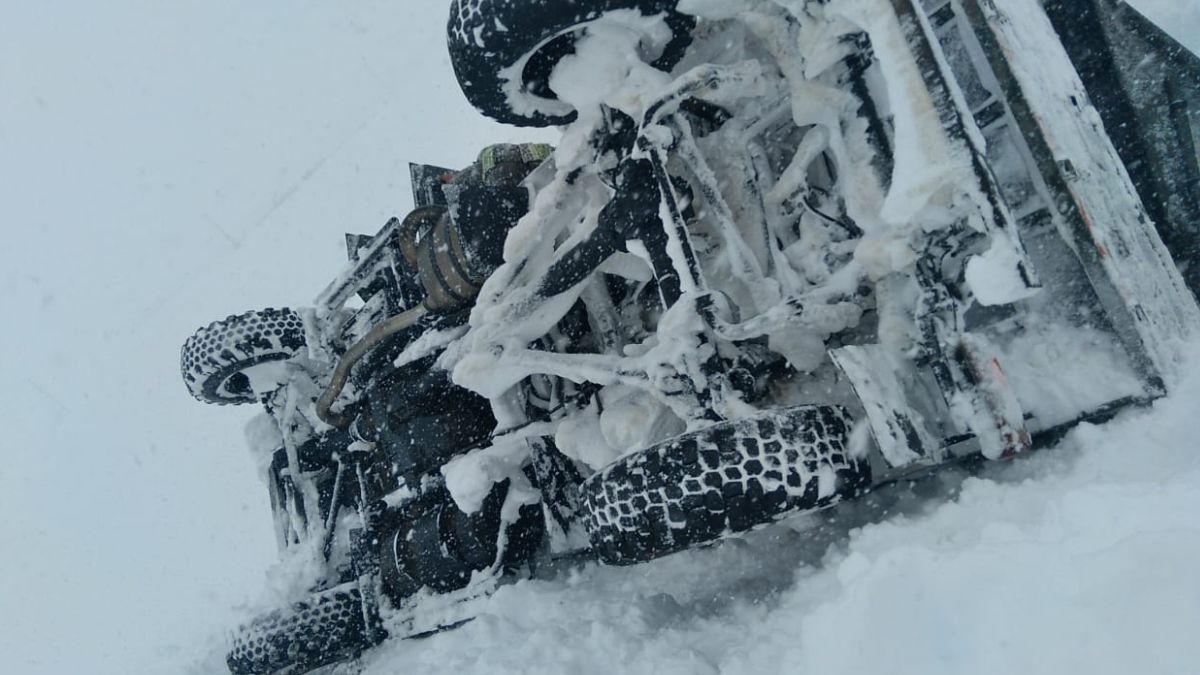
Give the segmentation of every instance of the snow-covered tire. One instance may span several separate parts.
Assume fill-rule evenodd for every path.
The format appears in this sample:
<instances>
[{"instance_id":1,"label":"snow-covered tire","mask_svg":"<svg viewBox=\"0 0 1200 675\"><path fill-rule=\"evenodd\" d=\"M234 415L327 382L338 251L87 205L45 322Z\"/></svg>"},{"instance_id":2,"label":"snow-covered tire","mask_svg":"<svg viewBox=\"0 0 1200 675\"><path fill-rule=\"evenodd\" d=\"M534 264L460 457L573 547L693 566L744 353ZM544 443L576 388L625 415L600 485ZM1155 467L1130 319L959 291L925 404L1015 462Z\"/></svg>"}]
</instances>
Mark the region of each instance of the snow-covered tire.
<instances>
[{"instance_id":1,"label":"snow-covered tire","mask_svg":"<svg viewBox=\"0 0 1200 675\"><path fill-rule=\"evenodd\" d=\"M317 594L285 610L276 611L240 628L235 634L232 648L227 657L227 664L232 675L265 675L281 671L301 673L339 660L372 646L365 623L360 592L352 582Z\"/></svg>"},{"instance_id":2,"label":"snow-covered tire","mask_svg":"<svg viewBox=\"0 0 1200 675\"><path fill-rule=\"evenodd\" d=\"M460 0L452 0L448 30L448 41L451 60L459 83L467 98L480 112L501 122L521 126L547 126L565 124L574 119L575 111L555 96L546 83L554 65L563 56L570 53L574 35L588 24L603 19L605 14L619 10L636 10L644 16L662 15L671 37L662 44L646 44L653 66L668 71L681 59L690 40L695 20L674 10L678 0Z\"/></svg>"},{"instance_id":3,"label":"snow-covered tire","mask_svg":"<svg viewBox=\"0 0 1200 675\"><path fill-rule=\"evenodd\" d=\"M593 549L604 563L622 565L642 562L721 539L729 534L747 531L788 514L827 507L871 484L868 464L850 456L847 446L851 420L845 410L836 406L801 406L721 423L683 435L621 459L587 480L583 486L586 523Z\"/></svg>"},{"instance_id":4,"label":"snow-covered tire","mask_svg":"<svg viewBox=\"0 0 1200 675\"><path fill-rule=\"evenodd\" d=\"M201 401L223 405L249 403L257 401L245 371L254 366L268 362L286 360L302 352L306 345L304 329L301 319L293 310L286 308L274 309L268 308L231 316L200 329L185 342L181 351L181 373L190 393Z\"/></svg>"}]
</instances>

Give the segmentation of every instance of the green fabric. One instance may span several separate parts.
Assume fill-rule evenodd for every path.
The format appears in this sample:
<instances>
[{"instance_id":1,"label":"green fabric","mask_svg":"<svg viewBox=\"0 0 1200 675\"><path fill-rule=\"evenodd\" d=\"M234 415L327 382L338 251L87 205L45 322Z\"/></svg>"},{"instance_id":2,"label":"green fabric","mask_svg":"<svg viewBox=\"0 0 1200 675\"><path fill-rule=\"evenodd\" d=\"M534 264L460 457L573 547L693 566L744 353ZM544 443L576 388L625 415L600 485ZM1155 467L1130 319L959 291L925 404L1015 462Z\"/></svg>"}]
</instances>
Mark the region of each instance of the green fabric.
<instances>
[{"instance_id":1,"label":"green fabric","mask_svg":"<svg viewBox=\"0 0 1200 675\"><path fill-rule=\"evenodd\" d=\"M523 144L495 144L485 147L481 152L478 159L478 164L480 168L481 179L486 181L487 174L499 164L509 163L532 164L540 163L549 157L554 149L550 145L541 143L527 143Z\"/></svg>"}]
</instances>

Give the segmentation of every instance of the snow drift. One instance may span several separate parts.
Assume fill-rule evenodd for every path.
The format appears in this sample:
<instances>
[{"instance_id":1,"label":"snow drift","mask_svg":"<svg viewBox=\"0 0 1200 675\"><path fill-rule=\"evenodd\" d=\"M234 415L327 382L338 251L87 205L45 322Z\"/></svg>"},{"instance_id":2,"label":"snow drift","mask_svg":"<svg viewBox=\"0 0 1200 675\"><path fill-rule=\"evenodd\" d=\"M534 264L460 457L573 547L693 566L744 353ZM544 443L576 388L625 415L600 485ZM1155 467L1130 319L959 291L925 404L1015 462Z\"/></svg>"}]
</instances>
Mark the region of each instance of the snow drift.
<instances>
[{"instance_id":1,"label":"snow drift","mask_svg":"<svg viewBox=\"0 0 1200 675\"><path fill-rule=\"evenodd\" d=\"M1083 425L1055 447L1009 463L991 464L971 477L962 471L917 484L896 486L862 503L839 507L825 516L788 521L748 537L631 568L567 565L501 589L472 623L431 638L388 643L366 658L363 675L425 670L466 673L1017 673L1192 673L1200 651L1194 637L1200 630L1200 521L1200 420L1193 411L1200 394L1200 345L1175 392L1148 410L1128 412L1104 426Z\"/></svg>"}]
</instances>

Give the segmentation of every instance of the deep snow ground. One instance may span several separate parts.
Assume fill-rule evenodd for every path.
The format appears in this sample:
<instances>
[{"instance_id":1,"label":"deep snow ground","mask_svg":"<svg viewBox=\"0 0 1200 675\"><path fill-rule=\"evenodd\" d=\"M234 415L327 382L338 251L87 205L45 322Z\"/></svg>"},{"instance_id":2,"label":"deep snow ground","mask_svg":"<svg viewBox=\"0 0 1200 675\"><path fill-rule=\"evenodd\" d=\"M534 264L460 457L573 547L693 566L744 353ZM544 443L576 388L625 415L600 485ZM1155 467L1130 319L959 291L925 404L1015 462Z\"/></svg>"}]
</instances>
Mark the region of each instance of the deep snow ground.
<instances>
[{"instance_id":1,"label":"deep snow ground","mask_svg":"<svg viewBox=\"0 0 1200 675\"><path fill-rule=\"evenodd\" d=\"M499 128L469 110L451 79L441 38L447 0L290 1L41 0L34 3L0 2L0 233L0 355L0 672L27 675L221 672L210 656L274 558L266 497L242 444L241 425L250 411L204 406L189 399L176 373L181 340L202 323L254 306L307 304L340 266L343 231L371 231L408 206L406 161L464 165L485 142L529 138L525 131ZM1063 449L994 469L966 483L955 502L951 485L885 511L866 509L867 526L858 531L844 512L818 544L779 526L743 542L628 569L580 568L502 590L478 622L430 640L389 644L368 660L366 673L441 671L644 672L1018 672L1194 672L1199 661L1196 527L1199 443L1192 410L1200 399L1200 377L1193 371L1185 388L1152 411L1074 435ZM1136 0L1175 35L1200 51L1200 1Z\"/></svg>"},{"instance_id":2,"label":"deep snow ground","mask_svg":"<svg viewBox=\"0 0 1200 675\"><path fill-rule=\"evenodd\" d=\"M680 555L635 568L605 568L593 565L560 570L552 580L519 582L496 593L482 616L458 630L422 640L394 642L367 657L364 675L410 672L505 673L914 673L1068 673L1194 673L1200 656L1200 516L1200 418L1194 413L1200 397L1200 345L1175 394L1147 410L1130 412L1103 426L1081 426L1057 447L1008 463L990 465L973 478L960 471L915 486L894 488L864 503L761 531L747 540Z\"/></svg>"}]
</instances>

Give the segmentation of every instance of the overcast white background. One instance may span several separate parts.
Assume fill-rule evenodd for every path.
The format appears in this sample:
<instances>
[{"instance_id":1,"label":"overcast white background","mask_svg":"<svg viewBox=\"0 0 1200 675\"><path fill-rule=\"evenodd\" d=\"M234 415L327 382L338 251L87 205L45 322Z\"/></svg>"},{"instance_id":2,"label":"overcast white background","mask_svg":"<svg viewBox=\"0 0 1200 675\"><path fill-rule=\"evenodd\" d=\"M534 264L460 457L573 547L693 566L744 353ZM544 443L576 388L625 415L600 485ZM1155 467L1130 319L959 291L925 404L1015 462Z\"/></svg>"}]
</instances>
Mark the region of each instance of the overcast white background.
<instances>
[{"instance_id":1,"label":"overcast white background","mask_svg":"<svg viewBox=\"0 0 1200 675\"><path fill-rule=\"evenodd\" d=\"M309 303L344 262L343 231L371 232L410 206L407 161L465 165L484 142L521 135L490 124L468 107L454 81L443 46L446 0L371 2L194 1L0 2L0 322L0 652L5 673L163 673L184 668L227 626L233 605L255 594L275 553L266 493L258 481L240 432L249 410L204 406L188 396L178 374L178 348L195 327L244 309Z\"/></svg>"},{"instance_id":2,"label":"overcast white background","mask_svg":"<svg viewBox=\"0 0 1200 675\"><path fill-rule=\"evenodd\" d=\"M197 326L245 309L308 303L344 261L343 231L371 232L410 206L407 161L464 166L486 142L526 138L522 131L492 125L468 108L452 78L443 41L447 0L361 0L351 3L298 1L0 1L0 340L0 671L21 674L186 672L214 648L239 603L255 594L275 553L266 497L240 435L248 410L205 406L189 398L178 376L178 346ZM1193 0L1139 1L1194 49L1200 46L1200 6Z\"/></svg>"}]
</instances>

